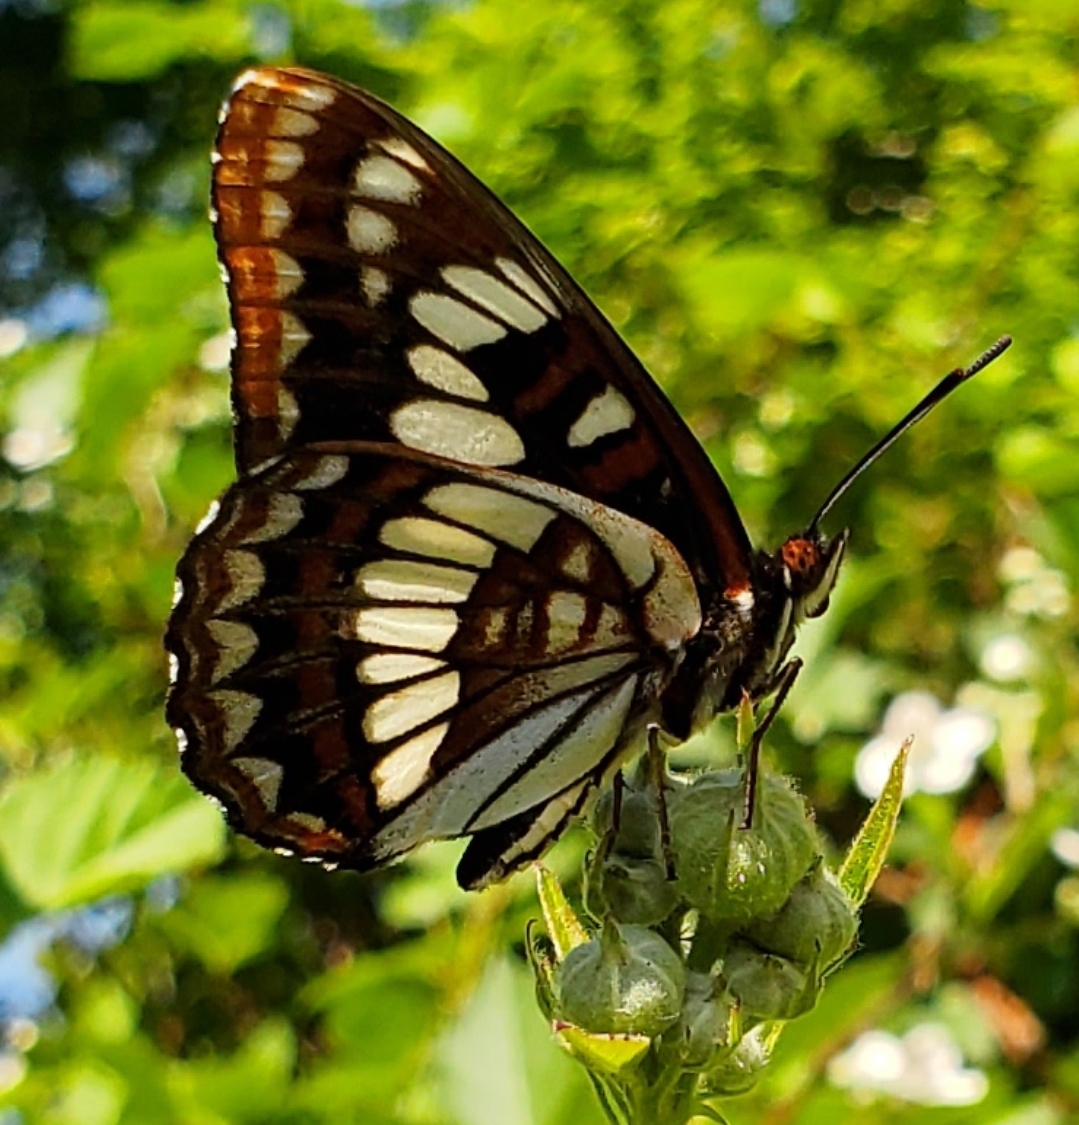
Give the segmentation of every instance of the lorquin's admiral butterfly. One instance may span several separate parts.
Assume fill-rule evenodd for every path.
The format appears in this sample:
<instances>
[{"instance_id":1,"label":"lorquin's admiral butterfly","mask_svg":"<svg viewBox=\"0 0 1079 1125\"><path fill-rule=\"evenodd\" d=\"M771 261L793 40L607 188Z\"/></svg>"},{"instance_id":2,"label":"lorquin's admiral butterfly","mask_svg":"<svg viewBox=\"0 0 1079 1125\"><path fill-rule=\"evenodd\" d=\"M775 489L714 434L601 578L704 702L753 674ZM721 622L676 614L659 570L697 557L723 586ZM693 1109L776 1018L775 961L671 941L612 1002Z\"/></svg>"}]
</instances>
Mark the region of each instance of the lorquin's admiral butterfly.
<instances>
[{"instance_id":1,"label":"lorquin's admiral butterfly","mask_svg":"<svg viewBox=\"0 0 1079 1125\"><path fill-rule=\"evenodd\" d=\"M844 479L809 526L774 553L754 552L727 490L694 437L618 335L561 267L495 197L429 137L374 97L328 76L290 68L245 72L224 110L214 157L213 214L235 332L232 384L238 478L200 527L178 567L179 594L165 642L175 662L167 717L185 748L183 767L196 786L223 802L232 824L265 845L361 870L380 864L429 839L471 835L457 878L469 888L499 879L545 849L654 722L678 740L743 698L760 699L791 679L786 657L799 622L824 612L848 537L825 538L819 522L855 474ZM953 374L863 460L863 468L936 401L1008 345L1004 340L973 367Z\"/></svg>"}]
</instances>

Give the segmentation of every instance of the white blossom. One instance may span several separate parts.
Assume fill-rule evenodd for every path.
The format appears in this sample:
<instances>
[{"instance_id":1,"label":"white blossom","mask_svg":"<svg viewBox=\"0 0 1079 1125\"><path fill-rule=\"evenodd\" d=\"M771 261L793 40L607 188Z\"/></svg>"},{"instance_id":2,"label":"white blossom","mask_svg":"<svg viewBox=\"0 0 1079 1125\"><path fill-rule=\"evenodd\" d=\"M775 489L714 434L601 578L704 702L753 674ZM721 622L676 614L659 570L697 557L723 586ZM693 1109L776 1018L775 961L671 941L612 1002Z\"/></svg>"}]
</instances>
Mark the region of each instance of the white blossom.
<instances>
[{"instance_id":1,"label":"white blossom","mask_svg":"<svg viewBox=\"0 0 1079 1125\"><path fill-rule=\"evenodd\" d=\"M905 778L904 794L920 791L933 794L953 792L967 784L973 775L978 758L996 739L996 725L993 719L982 711L964 707L945 709L935 697L926 692L908 692L895 697L885 713L881 732L868 742L858 754L855 767L855 781L860 791L872 799L880 795L897 751L905 739L913 737Z\"/></svg>"},{"instance_id":2,"label":"white blossom","mask_svg":"<svg viewBox=\"0 0 1079 1125\"><path fill-rule=\"evenodd\" d=\"M882 1030L873 1030L862 1034L843 1052L832 1059L828 1068L829 1079L835 1084L863 1096L873 1093L887 1094L897 1099L925 1106L960 1106L977 1104L988 1092L988 1079L980 1069L964 1067L961 1051L948 1029L938 1023L921 1023L900 1037Z\"/></svg>"}]
</instances>

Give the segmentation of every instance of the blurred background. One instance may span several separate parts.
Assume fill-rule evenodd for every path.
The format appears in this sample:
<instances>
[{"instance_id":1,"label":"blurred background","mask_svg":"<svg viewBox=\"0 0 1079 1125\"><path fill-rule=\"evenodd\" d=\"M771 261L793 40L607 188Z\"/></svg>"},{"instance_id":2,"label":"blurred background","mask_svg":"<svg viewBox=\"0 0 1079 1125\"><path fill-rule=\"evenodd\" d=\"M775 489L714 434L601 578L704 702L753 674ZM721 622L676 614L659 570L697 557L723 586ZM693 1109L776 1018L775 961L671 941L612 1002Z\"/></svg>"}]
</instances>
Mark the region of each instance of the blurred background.
<instances>
[{"instance_id":1,"label":"blurred background","mask_svg":"<svg viewBox=\"0 0 1079 1125\"><path fill-rule=\"evenodd\" d=\"M808 666L771 739L772 759L799 778L838 854L850 839L902 738L916 733L911 792L889 866L865 912L861 949L810 1014L789 1029L759 1090L728 1105L731 1125L910 1121L1052 1125L1079 1120L1079 715L1076 638L1079 537L1079 9L1067 0L581 0L363 3L340 0L0 0L0 1125L267 1122L294 1125L595 1125L601 1120L584 1076L549 1040L521 954L525 923L537 913L529 877L467 897L452 882L458 845L440 845L373 877L327 872L268 854L226 832L216 811L183 781L161 712L167 675L161 644L176 558L211 500L231 478L227 316L206 209L215 114L237 71L251 62L299 62L365 85L430 130L500 194L567 265L630 342L700 436L762 547L801 529L839 475L938 378L1010 331L1015 347L914 431L840 503L829 528L853 527L849 559L831 610L800 642ZM678 755L689 765L725 760L731 733L724 722ZM587 834L575 831L550 856L572 890Z\"/></svg>"}]
</instances>

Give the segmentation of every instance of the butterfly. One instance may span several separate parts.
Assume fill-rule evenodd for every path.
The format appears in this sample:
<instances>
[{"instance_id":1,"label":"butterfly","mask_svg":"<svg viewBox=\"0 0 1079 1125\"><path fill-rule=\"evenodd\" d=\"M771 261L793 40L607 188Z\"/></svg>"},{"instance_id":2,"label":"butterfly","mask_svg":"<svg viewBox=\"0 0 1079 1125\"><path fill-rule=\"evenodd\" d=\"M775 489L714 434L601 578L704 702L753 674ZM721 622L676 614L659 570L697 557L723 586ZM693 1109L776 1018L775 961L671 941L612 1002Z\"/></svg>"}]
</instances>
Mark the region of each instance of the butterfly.
<instances>
[{"instance_id":1,"label":"butterfly","mask_svg":"<svg viewBox=\"0 0 1079 1125\"><path fill-rule=\"evenodd\" d=\"M561 266L496 198L435 141L375 97L329 76L298 69L259 68L241 75L223 112L213 160L212 217L235 330L231 380L237 478L201 524L177 568L177 596L165 641L174 669L166 716L181 744L183 769L196 786L222 803L232 825L265 846L361 871L386 863L426 840L470 836L457 877L469 889L497 881L543 852L641 742L650 725L681 741L721 712L787 687L797 666L786 660L800 622L824 612L837 577L848 533L828 539L820 520L853 477L911 423L992 356L950 376L842 481L808 527L773 552L754 551L730 494L692 433L619 336Z\"/></svg>"}]
</instances>

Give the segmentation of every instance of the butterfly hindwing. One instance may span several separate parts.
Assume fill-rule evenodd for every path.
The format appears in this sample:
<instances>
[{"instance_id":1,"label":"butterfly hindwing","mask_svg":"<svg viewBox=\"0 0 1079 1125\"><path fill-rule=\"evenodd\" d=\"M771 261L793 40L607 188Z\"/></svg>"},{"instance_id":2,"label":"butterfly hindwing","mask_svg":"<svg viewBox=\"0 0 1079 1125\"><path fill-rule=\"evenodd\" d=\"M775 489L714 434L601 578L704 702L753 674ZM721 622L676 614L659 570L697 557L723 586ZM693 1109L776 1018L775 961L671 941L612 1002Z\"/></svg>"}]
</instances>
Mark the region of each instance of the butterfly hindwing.
<instances>
[{"instance_id":1,"label":"butterfly hindwing","mask_svg":"<svg viewBox=\"0 0 1079 1125\"><path fill-rule=\"evenodd\" d=\"M678 649L701 625L696 590L682 560L662 536L620 513L563 489L500 471L462 466L386 444L339 442L294 450L231 487L190 546L178 570L180 593L166 642L178 665L168 716L186 744L183 767L199 786L222 801L237 825L265 844L361 868L383 862L427 839L479 833L469 878L478 884L543 848L625 750L627 735L645 716L675 666Z\"/></svg>"},{"instance_id":2,"label":"butterfly hindwing","mask_svg":"<svg viewBox=\"0 0 1079 1125\"><path fill-rule=\"evenodd\" d=\"M496 198L436 143L376 98L327 76L296 70L259 69L243 76L227 108L218 139L214 180L216 229L238 340L233 369L238 469L247 474L286 449L325 440L390 442L469 464L499 468L588 495L655 528L679 550L703 591L743 587L750 571L750 547L733 503L699 444L626 346L568 275Z\"/></svg>"}]
</instances>

